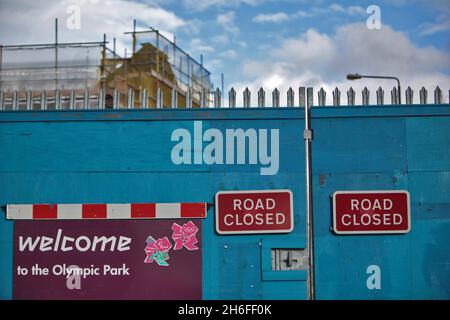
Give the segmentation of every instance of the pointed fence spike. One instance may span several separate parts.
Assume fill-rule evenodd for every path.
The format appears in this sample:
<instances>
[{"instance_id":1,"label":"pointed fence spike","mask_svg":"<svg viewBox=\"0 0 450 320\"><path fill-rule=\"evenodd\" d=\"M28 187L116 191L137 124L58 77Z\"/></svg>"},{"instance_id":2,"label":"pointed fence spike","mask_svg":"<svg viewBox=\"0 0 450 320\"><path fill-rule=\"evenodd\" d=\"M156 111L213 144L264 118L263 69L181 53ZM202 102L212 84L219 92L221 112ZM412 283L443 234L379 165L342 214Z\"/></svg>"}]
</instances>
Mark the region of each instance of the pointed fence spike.
<instances>
[{"instance_id":1,"label":"pointed fence spike","mask_svg":"<svg viewBox=\"0 0 450 320\"><path fill-rule=\"evenodd\" d=\"M442 102L442 91L439 86L437 86L434 92L434 103L437 104L441 104Z\"/></svg>"},{"instance_id":2,"label":"pointed fence spike","mask_svg":"<svg viewBox=\"0 0 450 320\"><path fill-rule=\"evenodd\" d=\"M148 91L147 89L143 89L142 91L141 102L141 108L146 109L148 108Z\"/></svg>"},{"instance_id":3,"label":"pointed fence spike","mask_svg":"<svg viewBox=\"0 0 450 320\"><path fill-rule=\"evenodd\" d=\"M426 87L422 87L420 91L419 90L420 104L427 104L427 99L428 93L426 89L424 88Z\"/></svg>"},{"instance_id":4,"label":"pointed fence spike","mask_svg":"<svg viewBox=\"0 0 450 320\"><path fill-rule=\"evenodd\" d=\"M156 105L157 109L163 109L163 92L159 86L157 89L157 101Z\"/></svg>"},{"instance_id":5,"label":"pointed fence spike","mask_svg":"<svg viewBox=\"0 0 450 320\"><path fill-rule=\"evenodd\" d=\"M294 91L291 86L287 92L287 107L294 107L294 101L295 95Z\"/></svg>"},{"instance_id":6,"label":"pointed fence spike","mask_svg":"<svg viewBox=\"0 0 450 320\"><path fill-rule=\"evenodd\" d=\"M347 94L348 106L352 106L355 105L355 92L353 88L351 86L347 92Z\"/></svg>"},{"instance_id":7,"label":"pointed fence spike","mask_svg":"<svg viewBox=\"0 0 450 320\"><path fill-rule=\"evenodd\" d=\"M409 105L413 104L413 95L414 93L411 87L409 85L407 89L405 92L406 100L406 104L410 104Z\"/></svg>"},{"instance_id":8,"label":"pointed fence spike","mask_svg":"<svg viewBox=\"0 0 450 320\"><path fill-rule=\"evenodd\" d=\"M200 96L200 108L205 108L206 106L205 99L206 101L205 97L205 93L204 90L202 90L199 92Z\"/></svg>"},{"instance_id":9,"label":"pointed fence spike","mask_svg":"<svg viewBox=\"0 0 450 320\"><path fill-rule=\"evenodd\" d=\"M69 108L70 110L74 110L75 108L76 100L75 91L73 90L70 91L69 100Z\"/></svg>"},{"instance_id":10,"label":"pointed fence spike","mask_svg":"<svg viewBox=\"0 0 450 320\"><path fill-rule=\"evenodd\" d=\"M201 104L202 108L206 108L209 107L208 98L209 93L206 89L202 89L201 92Z\"/></svg>"},{"instance_id":11,"label":"pointed fence spike","mask_svg":"<svg viewBox=\"0 0 450 320\"><path fill-rule=\"evenodd\" d=\"M215 92L214 90L214 95L213 99L215 100L213 102L214 106L212 107L217 108L221 108L221 92L219 88L216 88Z\"/></svg>"},{"instance_id":12,"label":"pointed fence spike","mask_svg":"<svg viewBox=\"0 0 450 320\"><path fill-rule=\"evenodd\" d=\"M189 109L192 108L192 92L190 86L186 92L186 105L185 107Z\"/></svg>"},{"instance_id":13,"label":"pointed fence spike","mask_svg":"<svg viewBox=\"0 0 450 320\"><path fill-rule=\"evenodd\" d=\"M46 110L47 108L47 91L45 90L44 89L41 93L40 102L40 106L41 110Z\"/></svg>"},{"instance_id":14,"label":"pointed fence spike","mask_svg":"<svg viewBox=\"0 0 450 320\"><path fill-rule=\"evenodd\" d=\"M392 105L396 105L399 104L399 98L398 91L397 87L393 87L393 89L391 91L391 103Z\"/></svg>"},{"instance_id":15,"label":"pointed fence spike","mask_svg":"<svg viewBox=\"0 0 450 320\"><path fill-rule=\"evenodd\" d=\"M161 105L161 89L158 87L156 90L156 109L160 109Z\"/></svg>"},{"instance_id":16,"label":"pointed fence spike","mask_svg":"<svg viewBox=\"0 0 450 320\"><path fill-rule=\"evenodd\" d=\"M178 108L178 92L176 88L172 88L171 93L171 108L176 109Z\"/></svg>"},{"instance_id":17,"label":"pointed fence spike","mask_svg":"<svg viewBox=\"0 0 450 320\"><path fill-rule=\"evenodd\" d=\"M205 108L209 108L210 106L211 98L210 100L211 94L211 92L207 89L203 89L204 95L204 106Z\"/></svg>"},{"instance_id":18,"label":"pointed fence spike","mask_svg":"<svg viewBox=\"0 0 450 320\"><path fill-rule=\"evenodd\" d=\"M333 97L333 106L340 106L341 102L340 104L341 93L340 90L336 87L333 91L332 93Z\"/></svg>"},{"instance_id":19,"label":"pointed fence spike","mask_svg":"<svg viewBox=\"0 0 450 320\"><path fill-rule=\"evenodd\" d=\"M4 109L5 105L5 95L3 91L0 91L0 110L4 110L5 108Z\"/></svg>"},{"instance_id":20,"label":"pointed fence spike","mask_svg":"<svg viewBox=\"0 0 450 320\"><path fill-rule=\"evenodd\" d=\"M236 92L234 88L232 87L229 91L229 108L235 108L236 106Z\"/></svg>"},{"instance_id":21,"label":"pointed fence spike","mask_svg":"<svg viewBox=\"0 0 450 320\"><path fill-rule=\"evenodd\" d=\"M90 92L87 90L84 91L83 102L83 109L89 109L90 107Z\"/></svg>"},{"instance_id":22,"label":"pointed fence spike","mask_svg":"<svg viewBox=\"0 0 450 320\"><path fill-rule=\"evenodd\" d=\"M367 87L365 87L362 92L362 105L366 106L369 105L370 101L370 92Z\"/></svg>"},{"instance_id":23,"label":"pointed fence spike","mask_svg":"<svg viewBox=\"0 0 450 320\"><path fill-rule=\"evenodd\" d=\"M59 110L62 109L61 104L61 97L60 90L55 90L54 95L54 102L55 110Z\"/></svg>"},{"instance_id":24,"label":"pointed fence spike","mask_svg":"<svg viewBox=\"0 0 450 320\"><path fill-rule=\"evenodd\" d=\"M16 90L15 90L12 95L12 110L18 110L18 94Z\"/></svg>"},{"instance_id":25,"label":"pointed fence spike","mask_svg":"<svg viewBox=\"0 0 450 320\"><path fill-rule=\"evenodd\" d=\"M97 108L99 109L103 109L104 104L103 103L103 89L100 89L98 93L98 97L97 102L98 103Z\"/></svg>"},{"instance_id":26,"label":"pointed fence spike","mask_svg":"<svg viewBox=\"0 0 450 320\"><path fill-rule=\"evenodd\" d=\"M98 99L98 108L100 109L104 109L105 107L105 97L104 90L102 89L99 90Z\"/></svg>"},{"instance_id":27,"label":"pointed fence spike","mask_svg":"<svg viewBox=\"0 0 450 320\"><path fill-rule=\"evenodd\" d=\"M243 107L249 108L251 104L251 93L247 86L243 93Z\"/></svg>"},{"instance_id":28,"label":"pointed fence spike","mask_svg":"<svg viewBox=\"0 0 450 320\"><path fill-rule=\"evenodd\" d=\"M114 89L113 96L113 109L119 109L120 107L120 92L116 89Z\"/></svg>"},{"instance_id":29,"label":"pointed fence spike","mask_svg":"<svg viewBox=\"0 0 450 320\"><path fill-rule=\"evenodd\" d=\"M265 107L265 92L263 88L261 87L258 92L258 107Z\"/></svg>"},{"instance_id":30,"label":"pointed fence spike","mask_svg":"<svg viewBox=\"0 0 450 320\"><path fill-rule=\"evenodd\" d=\"M128 89L127 102L127 109L132 109L134 105L134 92L132 88L130 88Z\"/></svg>"},{"instance_id":31,"label":"pointed fence spike","mask_svg":"<svg viewBox=\"0 0 450 320\"><path fill-rule=\"evenodd\" d=\"M278 89L276 88L275 88L272 93L272 107L277 108L280 106L280 94Z\"/></svg>"},{"instance_id":32,"label":"pointed fence spike","mask_svg":"<svg viewBox=\"0 0 450 320\"><path fill-rule=\"evenodd\" d=\"M376 93L377 101L377 105L384 105L384 91L381 87L381 86L377 89Z\"/></svg>"},{"instance_id":33,"label":"pointed fence spike","mask_svg":"<svg viewBox=\"0 0 450 320\"><path fill-rule=\"evenodd\" d=\"M26 110L32 110L32 91L30 90L28 90L26 94Z\"/></svg>"},{"instance_id":34,"label":"pointed fence spike","mask_svg":"<svg viewBox=\"0 0 450 320\"><path fill-rule=\"evenodd\" d=\"M321 106L325 106L326 104L326 93L322 86L318 93L318 105Z\"/></svg>"}]
</instances>

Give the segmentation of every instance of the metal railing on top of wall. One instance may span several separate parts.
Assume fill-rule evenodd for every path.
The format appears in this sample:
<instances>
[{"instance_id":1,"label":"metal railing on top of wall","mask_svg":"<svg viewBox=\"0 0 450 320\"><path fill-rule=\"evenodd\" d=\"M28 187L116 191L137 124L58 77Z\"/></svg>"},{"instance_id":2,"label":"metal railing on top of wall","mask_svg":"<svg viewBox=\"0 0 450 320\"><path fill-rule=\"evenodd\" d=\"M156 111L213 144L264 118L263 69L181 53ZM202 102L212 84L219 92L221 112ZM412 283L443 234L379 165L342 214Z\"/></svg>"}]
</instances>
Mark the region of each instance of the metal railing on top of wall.
<instances>
[{"instance_id":1,"label":"metal railing on top of wall","mask_svg":"<svg viewBox=\"0 0 450 320\"><path fill-rule=\"evenodd\" d=\"M109 109L149 109L148 91L144 89L140 93L139 105L135 103L135 92L131 89L127 92L126 99L121 99L119 91L115 90L112 94L106 94L101 90L94 94L88 91L80 92L70 91L64 95L59 90L34 92L30 91L17 91L6 93L0 90L0 110L15 110L19 111L44 110L85 110L92 109L96 110ZM272 102L270 106L266 102L265 90L261 87L257 93L256 104L252 104L252 97L251 92L247 87L243 92L243 107L271 107L275 108L280 107L280 92L277 88L272 91ZM314 105L312 91L308 91L305 87L298 87L298 104L295 104L295 92L291 87L286 93L286 107L302 107L308 99L310 106ZM222 108L222 92L218 88L212 92L200 92L200 108ZM192 92L186 91L186 102L184 106L178 106L178 91L172 90L171 94L172 108L193 108ZM340 90L336 88L331 92L332 106L341 106L343 101ZM431 103L438 104L445 104L442 90L437 86L433 93L433 99ZM228 108L237 108L236 101L237 91L232 87L228 93ZM327 93L322 87L317 93L318 106L327 106ZM376 105L385 105L385 91L380 87L375 91ZM356 91L351 87L346 93L347 106L355 106ZM419 104L425 104L429 103L428 91L423 87L419 90ZM366 86L361 93L362 106L370 105L370 92ZM390 93L390 100L392 105L399 105L399 92L395 86ZM413 104L414 91L409 87L405 92L405 101L407 106ZM163 109L163 92L159 89L157 93L156 109ZM210 97L213 105L209 106ZM450 89L449 91L449 104L450 102ZM311 93L307 97L307 92Z\"/></svg>"}]
</instances>

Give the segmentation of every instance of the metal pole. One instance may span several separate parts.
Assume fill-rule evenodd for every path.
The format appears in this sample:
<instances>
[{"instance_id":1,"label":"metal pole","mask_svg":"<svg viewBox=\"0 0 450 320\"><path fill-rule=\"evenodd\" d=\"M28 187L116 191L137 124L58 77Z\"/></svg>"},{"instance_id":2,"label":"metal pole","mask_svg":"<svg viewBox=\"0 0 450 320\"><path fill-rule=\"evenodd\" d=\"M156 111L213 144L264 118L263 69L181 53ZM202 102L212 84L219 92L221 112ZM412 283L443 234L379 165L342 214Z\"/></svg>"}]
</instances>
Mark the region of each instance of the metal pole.
<instances>
[{"instance_id":1,"label":"metal pole","mask_svg":"<svg viewBox=\"0 0 450 320\"><path fill-rule=\"evenodd\" d=\"M305 127L304 131L305 149L305 165L306 187L306 209L307 215L306 219L307 229L307 240L308 262L309 269L308 276L308 300L315 300L315 289L314 266L314 239L313 216L313 205L312 172L312 168L311 143L313 139L313 130L311 129L310 114L310 109L312 105L311 99L313 95L313 88L307 88L307 100L305 104Z\"/></svg>"},{"instance_id":2,"label":"metal pole","mask_svg":"<svg viewBox=\"0 0 450 320\"><path fill-rule=\"evenodd\" d=\"M225 106L224 105L224 98L225 94L224 89L224 75L225 74L221 73L221 88L222 100L221 105Z\"/></svg>"},{"instance_id":3,"label":"metal pole","mask_svg":"<svg viewBox=\"0 0 450 320\"><path fill-rule=\"evenodd\" d=\"M101 88L100 92L106 93L106 77L105 73L106 55L106 34L103 34L102 56L101 63L101 69L100 67L101 75ZM102 104L104 107L103 101Z\"/></svg>"},{"instance_id":4,"label":"metal pole","mask_svg":"<svg viewBox=\"0 0 450 320\"><path fill-rule=\"evenodd\" d=\"M55 18L55 91L58 87L58 18Z\"/></svg>"},{"instance_id":5,"label":"metal pole","mask_svg":"<svg viewBox=\"0 0 450 320\"><path fill-rule=\"evenodd\" d=\"M159 74L159 30L156 30L156 40L155 38L156 44L156 70Z\"/></svg>"},{"instance_id":6,"label":"metal pole","mask_svg":"<svg viewBox=\"0 0 450 320\"><path fill-rule=\"evenodd\" d=\"M136 19L134 19L133 21L133 25L132 42L132 54L134 55L136 48Z\"/></svg>"},{"instance_id":7,"label":"metal pole","mask_svg":"<svg viewBox=\"0 0 450 320\"><path fill-rule=\"evenodd\" d=\"M174 34L173 39L173 64L175 67L176 63L176 37Z\"/></svg>"},{"instance_id":8,"label":"metal pole","mask_svg":"<svg viewBox=\"0 0 450 320\"><path fill-rule=\"evenodd\" d=\"M3 47L4 46L0 45L0 91L3 91L2 84L2 67L3 51ZM1 109L1 104L0 107Z\"/></svg>"}]
</instances>

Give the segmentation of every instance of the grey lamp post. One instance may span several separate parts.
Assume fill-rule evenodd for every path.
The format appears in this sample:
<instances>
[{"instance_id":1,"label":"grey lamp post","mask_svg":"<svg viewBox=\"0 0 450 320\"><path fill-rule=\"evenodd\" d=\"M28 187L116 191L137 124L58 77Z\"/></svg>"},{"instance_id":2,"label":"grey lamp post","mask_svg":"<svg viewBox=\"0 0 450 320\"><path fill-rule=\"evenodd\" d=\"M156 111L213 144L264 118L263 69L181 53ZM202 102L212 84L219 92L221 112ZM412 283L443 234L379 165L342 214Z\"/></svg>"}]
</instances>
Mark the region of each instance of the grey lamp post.
<instances>
[{"instance_id":1,"label":"grey lamp post","mask_svg":"<svg viewBox=\"0 0 450 320\"><path fill-rule=\"evenodd\" d=\"M362 78L382 79L392 79L397 81L397 85L398 93L399 104L401 104L401 88L400 81L397 77L385 76L376 76L366 75L362 75L355 73L357 74L348 74L347 77L348 80L358 80Z\"/></svg>"}]
</instances>

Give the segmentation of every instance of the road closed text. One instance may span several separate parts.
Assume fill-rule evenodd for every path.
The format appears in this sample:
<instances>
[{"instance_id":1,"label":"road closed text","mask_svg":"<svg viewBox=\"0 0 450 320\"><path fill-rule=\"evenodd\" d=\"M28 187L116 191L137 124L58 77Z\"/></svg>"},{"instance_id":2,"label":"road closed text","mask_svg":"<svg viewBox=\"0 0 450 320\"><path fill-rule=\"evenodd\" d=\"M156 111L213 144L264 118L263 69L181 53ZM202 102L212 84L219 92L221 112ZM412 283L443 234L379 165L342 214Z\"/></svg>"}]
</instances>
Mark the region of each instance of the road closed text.
<instances>
[{"instance_id":1,"label":"road closed text","mask_svg":"<svg viewBox=\"0 0 450 320\"><path fill-rule=\"evenodd\" d=\"M372 201L369 199L351 199L351 209L349 213L345 213L342 215L341 222L344 226L360 226L358 225L368 226L372 225L375 226L382 225L386 226L391 225L401 225L403 222L403 218L402 214L389 212L393 206L392 200L388 199L376 199ZM379 213L370 213L377 211L382 211Z\"/></svg>"},{"instance_id":2,"label":"road closed text","mask_svg":"<svg viewBox=\"0 0 450 320\"><path fill-rule=\"evenodd\" d=\"M339 191L334 193L333 198L333 214L334 230L337 234L356 233L362 234L367 233L407 233L410 229L409 194L407 191Z\"/></svg>"},{"instance_id":3,"label":"road closed text","mask_svg":"<svg viewBox=\"0 0 450 320\"><path fill-rule=\"evenodd\" d=\"M292 205L292 193L288 190L263 190L259 191L225 191L217 193L216 198L216 231L221 234L246 233L280 233L292 231L293 224Z\"/></svg>"},{"instance_id":4,"label":"road closed text","mask_svg":"<svg viewBox=\"0 0 450 320\"><path fill-rule=\"evenodd\" d=\"M255 225L282 225L286 220L286 216L281 212L274 211L276 203L273 198L268 198L264 199L259 198L256 200L249 198L245 199L233 199L233 212L239 211L244 213L242 214L225 214L224 219L225 225L230 226L234 225L239 226L244 225L248 226ZM251 213L253 212L259 212L257 213Z\"/></svg>"}]
</instances>

